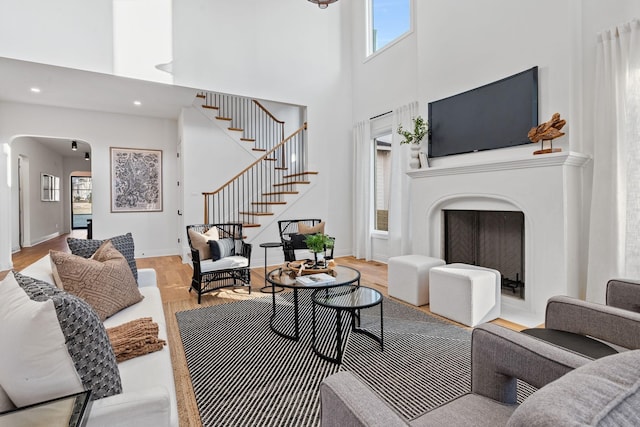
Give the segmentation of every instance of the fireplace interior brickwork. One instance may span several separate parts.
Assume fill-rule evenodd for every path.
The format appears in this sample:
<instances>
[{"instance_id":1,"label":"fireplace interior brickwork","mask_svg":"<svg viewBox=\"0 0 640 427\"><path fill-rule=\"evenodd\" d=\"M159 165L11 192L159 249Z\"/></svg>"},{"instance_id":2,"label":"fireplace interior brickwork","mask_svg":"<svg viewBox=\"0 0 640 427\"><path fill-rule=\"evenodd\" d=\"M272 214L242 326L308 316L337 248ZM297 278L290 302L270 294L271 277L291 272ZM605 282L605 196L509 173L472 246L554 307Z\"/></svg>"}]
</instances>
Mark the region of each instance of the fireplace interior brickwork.
<instances>
[{"instance_id":1,"label":"fireplace interior brickwork","mask_svg":"<svg viewBox=\"0 0 640 427\"><path fill-rule=\"evenodd\" d=\"M444 254L446 263L464 263L486 267L498 270L502 276L502 294L524 299L525 294L524 271L524 212L512 211L456 210L444 210Z\"/></svg>"}]
</instances>

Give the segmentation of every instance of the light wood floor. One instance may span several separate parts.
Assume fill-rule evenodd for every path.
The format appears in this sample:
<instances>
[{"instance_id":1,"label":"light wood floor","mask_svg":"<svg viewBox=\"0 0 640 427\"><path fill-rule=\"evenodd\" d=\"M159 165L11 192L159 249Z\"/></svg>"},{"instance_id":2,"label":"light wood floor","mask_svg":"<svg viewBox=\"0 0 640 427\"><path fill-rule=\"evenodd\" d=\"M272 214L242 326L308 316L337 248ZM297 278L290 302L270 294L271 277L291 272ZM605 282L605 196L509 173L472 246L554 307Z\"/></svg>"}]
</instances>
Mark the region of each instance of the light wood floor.
<instances>
[{"instance_id":1,"label":"light wood floor","mask_svg":"<svg viewBox=\"0 0 640 427\"><path fill-rule=\"evenodd\" d=\"M244 290L224 290L202 296L202 304L198 305L196 296L188 291L192 273L191 267L187 264L183 264L179 256L168 256L166 257L144 258L136 260L138 268L153 268L157 271L158 284L162 297L167 324L169 345L170 347L175 379L180 423L181 427L202 427L188 371L175 315L176 312L214 305L266 295L259 291L264 284L264 265L256 266L252 270L252 291L250 295ZM378 290L387 297L387 265L379 262L359 260L353 257L336 258L337 263L355 268L361 272L361 284ZM12 256L14 269L19 271L46 255L50 250L69 251L66 241L67 234L30 248L24 248ZM520 331L522 326L499 319L493 322ZM74 237L86 237L85 231L74 232ZM420 310L430 313L428 306L422 306ZM7 273L1 272L0 279Z\"/></svg>"}]
</instances>

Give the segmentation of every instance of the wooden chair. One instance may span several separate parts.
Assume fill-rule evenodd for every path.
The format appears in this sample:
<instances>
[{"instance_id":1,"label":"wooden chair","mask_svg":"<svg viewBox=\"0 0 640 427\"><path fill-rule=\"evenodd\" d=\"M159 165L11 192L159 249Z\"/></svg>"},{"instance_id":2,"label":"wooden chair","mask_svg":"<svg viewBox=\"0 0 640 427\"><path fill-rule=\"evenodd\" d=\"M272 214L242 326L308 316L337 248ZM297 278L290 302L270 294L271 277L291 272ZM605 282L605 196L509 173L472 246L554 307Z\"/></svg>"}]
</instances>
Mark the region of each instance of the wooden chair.
<instances>
[{"instance_id":1,"label":"wooden chair","mask_svg":"<svg viewBox=\"0 0 640 427\"><path fill-rule=\"evenodd\" d=\"M304 240L304 235L301 235L299 231L299 224L302 223L310 227L318 225L321 221L320 219L294 219L290 220L282 220L278 221L279 231L283 249L285 262L296 261L296 250L308 250L307 246ZM333 258L333 247L329 249L328 257Z\"/></svg>"},{"instance_id":2,"label":"wooden chair","mask_svg":"<svg viewBox=\"0 0 640 427\"><path fill-rule=\"evenodd\" d=\"M251 290L250 260L252 245L245 243L243 239L242 224L238 223L229 223L225 224L199 224L186 226L187 236L191 252L193 267L193 276L189 292L196 291L198 295L198 303L200 304L202 295L211 292L228 287L247 287L250 294ZM205 233L217 232L218 237L217 242L224 248L219 259L201 259L201 253L211 253L211 248L205 237L199 238ZM193 241L191 232L196 234L198 241Z\"/></svg>"}]
</instances>

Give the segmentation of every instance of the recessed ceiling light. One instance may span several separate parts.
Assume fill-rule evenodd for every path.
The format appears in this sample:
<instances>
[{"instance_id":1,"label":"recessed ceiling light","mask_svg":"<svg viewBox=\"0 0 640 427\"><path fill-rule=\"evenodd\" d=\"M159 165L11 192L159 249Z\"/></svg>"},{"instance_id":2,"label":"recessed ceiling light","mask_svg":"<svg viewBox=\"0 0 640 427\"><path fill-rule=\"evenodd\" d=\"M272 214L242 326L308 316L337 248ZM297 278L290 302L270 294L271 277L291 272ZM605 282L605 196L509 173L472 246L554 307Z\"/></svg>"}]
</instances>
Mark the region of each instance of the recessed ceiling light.
<instances>
[{"instance_id":1,"label":"recessed ceiling light","mask_svg":"<svg viewBox=\"0 0 640 427\"><path fill-rule=\"evenodd\" d=\"M135 104L133 105L140 106L141 104L141 102L136 100L137 101L132 102Z\"/></svg>"},{"instance_id":2,"label":"recessed ceiling light","mask_svg":"<svg viewBox=\"0 0 640 427\"><path fill-rule=\"evenodd\" d=\"M40 88L35 87L31 87L30 90L31 92L35 93L39 93L41 92Z\"/></svg>"}]
</instances>

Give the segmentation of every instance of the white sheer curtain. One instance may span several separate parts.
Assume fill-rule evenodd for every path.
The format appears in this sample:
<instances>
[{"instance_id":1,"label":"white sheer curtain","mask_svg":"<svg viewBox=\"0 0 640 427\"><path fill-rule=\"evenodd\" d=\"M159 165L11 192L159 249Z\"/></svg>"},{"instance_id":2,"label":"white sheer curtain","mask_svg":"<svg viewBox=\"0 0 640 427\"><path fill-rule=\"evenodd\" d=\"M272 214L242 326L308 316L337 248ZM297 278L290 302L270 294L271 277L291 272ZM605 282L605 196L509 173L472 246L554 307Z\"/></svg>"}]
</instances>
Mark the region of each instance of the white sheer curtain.
<instances>
[{"instance_id":1,"label":"white sheer curtain","mask_svg":"<svg viewBox=\"0 0 640 427\"><path fill-rule=\"evenodd\" d=\"M598 34L595 99L594 136L594 168L592 201L590 217L589 254L587 289L587 300L604 303L606 283L612 277L627 277L640 279L640 21L637 19Z\"/></svg>"},{"instance_id":2,"label":"white sheer curtain","mask_svg":"<svg viewBox=\"0 0 640 427\"><path fill-rule=\"evenodd\" d=\"M352 220L353 228L353 240L354 256L357 258L371 259L371 243L372 217L373 155L374 151L371 142L369 121L361 121L356 124L353 130L354 164L353 197L353 216Z\"/></svg>"},{"instance_id":3,"label":"white sheer curtain","mask_svg":"<svg viewBox=\"0 0 640 427\"><path fill-rule=\"evenodd\" d=\"M407 174L409 155L409 145L400 145L402 137L397 134L398 125L402 124L405 129L413 129L412 119L419 114L419 107L417 101L393 110L392 121L392 137L389 208L388 221L388 253L389 257L411 253L411 237L410 232L411 228L410 201L411 181Z\"/></svg>"}]
</instances>

